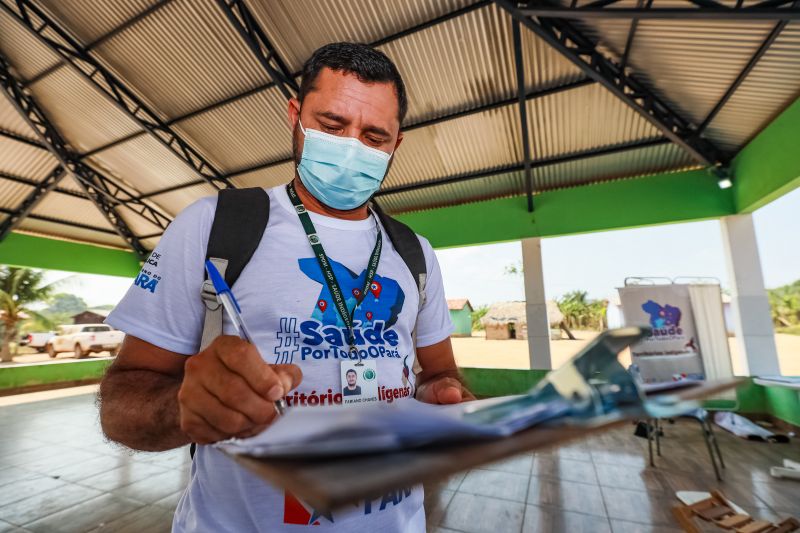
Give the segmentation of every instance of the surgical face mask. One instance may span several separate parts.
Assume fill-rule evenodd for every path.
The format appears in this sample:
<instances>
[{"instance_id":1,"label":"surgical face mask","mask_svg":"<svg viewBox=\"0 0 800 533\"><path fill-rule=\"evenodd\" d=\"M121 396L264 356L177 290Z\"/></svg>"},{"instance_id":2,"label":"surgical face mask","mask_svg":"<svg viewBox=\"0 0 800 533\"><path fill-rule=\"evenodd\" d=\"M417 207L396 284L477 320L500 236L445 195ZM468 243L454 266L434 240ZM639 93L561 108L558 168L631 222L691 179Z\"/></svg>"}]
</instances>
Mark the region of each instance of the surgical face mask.
<instances>
[{"instance_id":1,"label":"surgical face mask","mask_svg":"<svg viewBox=\"0 0 800 533\"><path fill-rule=\"evenodd\" d=\"M392 155L365 145L355 138L349 137L340 137L311 129L304 129L300 122L300 128L305 138L301 160L298 166L298 174L303 184L312 195L325 205L338 210L351 210L363 205L379 188L387 170Z\"/></svg>"}]
</instances>

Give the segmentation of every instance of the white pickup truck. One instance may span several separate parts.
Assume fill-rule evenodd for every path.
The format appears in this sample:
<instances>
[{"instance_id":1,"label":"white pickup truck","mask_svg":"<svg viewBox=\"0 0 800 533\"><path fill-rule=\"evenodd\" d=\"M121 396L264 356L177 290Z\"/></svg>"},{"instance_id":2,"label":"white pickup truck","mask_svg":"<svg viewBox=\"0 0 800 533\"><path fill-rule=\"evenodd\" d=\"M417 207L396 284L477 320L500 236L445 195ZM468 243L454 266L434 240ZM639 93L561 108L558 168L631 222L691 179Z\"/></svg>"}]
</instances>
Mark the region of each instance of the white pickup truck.
<instances>
[{"instance_id":1,"label":"white pickup truck","mask_svg":"<svg viewBox=\"0 0 800 533\"><path fill-rule=\"evenodd\" d=\"M19 344L21 346L25 346L41 351L43 350L49 341L56 333L51 331L49 332L36 332L25 334L21 337Z\"/></svg>"},{"instance_id":2,"label":"white pickup truck","mask_svg":"<svg viewBox=\"0 0 800 533\"><path fill-rule=\"evenodd\" d=\"M49 356L54 359L59 352L74 352L74 356L79 359L86 357L89 353L107 351L113 356L117 354L125 333L113 329L109 326L104 324L80 324L76 325L59 326L59 333L47 342L46 349Z\"/></svg>"}]
</instances>

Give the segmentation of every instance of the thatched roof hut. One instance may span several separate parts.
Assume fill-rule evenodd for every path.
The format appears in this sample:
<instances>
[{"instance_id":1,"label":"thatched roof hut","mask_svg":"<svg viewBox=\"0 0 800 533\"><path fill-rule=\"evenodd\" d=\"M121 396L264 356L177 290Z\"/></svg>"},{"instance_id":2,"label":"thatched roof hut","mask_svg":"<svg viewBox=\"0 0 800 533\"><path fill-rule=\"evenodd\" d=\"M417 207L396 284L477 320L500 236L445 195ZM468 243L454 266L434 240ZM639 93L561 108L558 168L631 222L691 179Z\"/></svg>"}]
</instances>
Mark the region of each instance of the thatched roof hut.
<instances>
[{"instance_id":1,"label":"thatched roof hut","mask_svg":"<svg viewBox=\"0 0 800 533\"><path fill-rule=\"evenodd\" d=\"M527 330L526 303L522 301L513 301L511 302L499 302L492 305L481 320L486 332L486 339L508 339L512 338L521 339L527 339ZM548 320L551 326L557 326L564 318L555 301L547 300L547 306Z\"/></svg>"}]
</instances>

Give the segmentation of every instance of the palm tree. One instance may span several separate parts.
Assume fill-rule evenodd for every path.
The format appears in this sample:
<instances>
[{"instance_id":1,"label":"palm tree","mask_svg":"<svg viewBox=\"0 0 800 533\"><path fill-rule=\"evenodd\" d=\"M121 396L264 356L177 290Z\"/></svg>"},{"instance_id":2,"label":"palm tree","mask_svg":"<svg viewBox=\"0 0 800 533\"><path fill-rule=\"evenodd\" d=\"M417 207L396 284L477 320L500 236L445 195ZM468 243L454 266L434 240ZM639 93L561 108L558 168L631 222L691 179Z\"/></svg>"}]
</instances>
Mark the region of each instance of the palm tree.
<instances>
[{"instance_id":1,"label":"palm tree","mask_svg":"<svg viewBox=\"0 0 800 533\"><path fill-rule=\"evenodd\" d=\"M45 322L48 320L30 307L31 304L44 301L50 296L53 289L53 284L43 285L44 272L29 269L13 267L0 267L0 324L2 324L2 347L0 351L0 362L12 362L11 343L18 335L18 323L26 318L36 318Z\"/></svg>"}]
</instances>

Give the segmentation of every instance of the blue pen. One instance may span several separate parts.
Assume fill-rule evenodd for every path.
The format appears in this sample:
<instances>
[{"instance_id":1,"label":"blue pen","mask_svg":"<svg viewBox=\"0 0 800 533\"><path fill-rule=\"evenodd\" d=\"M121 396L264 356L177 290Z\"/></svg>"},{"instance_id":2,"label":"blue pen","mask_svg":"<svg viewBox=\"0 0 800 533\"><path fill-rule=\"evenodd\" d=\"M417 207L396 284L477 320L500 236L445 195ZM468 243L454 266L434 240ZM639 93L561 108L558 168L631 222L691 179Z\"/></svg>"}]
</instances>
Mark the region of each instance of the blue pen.
<instances>
[{"instance_id":1,"label":"blue pen","mask_svg":"<svg viewBox=\"0 0 800 533\"><path fill-rule=\"evenodd\" d=\"M255 346L251 336L241 315L241 309L230 288L223 277L218 270L210 260L206 260L205 264L206 270L217 294L218 298L229 317L240 338ZM276 410L280 416L285 413L286 407L286 402L282 398L274 402Z\"/></svg>"}]
</instances>

